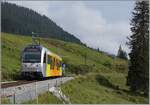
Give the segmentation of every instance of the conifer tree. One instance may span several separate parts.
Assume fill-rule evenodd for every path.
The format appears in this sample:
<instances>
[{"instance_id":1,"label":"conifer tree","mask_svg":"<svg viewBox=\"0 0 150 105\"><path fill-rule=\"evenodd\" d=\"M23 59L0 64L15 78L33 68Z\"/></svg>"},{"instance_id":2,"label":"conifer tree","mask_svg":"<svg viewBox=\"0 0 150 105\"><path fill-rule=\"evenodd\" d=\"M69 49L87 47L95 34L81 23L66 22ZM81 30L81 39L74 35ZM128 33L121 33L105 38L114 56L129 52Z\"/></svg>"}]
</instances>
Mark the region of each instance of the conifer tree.
<instances>
[{"instance_id":1,"label":"conifer tree","mask_svg":"<svg viewBox=\"0 0 150 105\"><path fill-rule=\"evenodd\" d=\"M133 16L133 17L131 21L131 30L132 34L129 39L129 43L128 43L130 47L131 51L129 55L130 57L130 62L128 74L127 81L127 85L129 85L131 90L134 91L139 92L143 92L148 95L149 87L149 2L147 1L139 1L135 3L137 4L136 5L134 9Z\"/></svg>"},{"instance_id":2,"label":"conifer tree","mask_svg":"<svg viewBox=\"0 0 150 105\"><path fill-rule=\"evenodd\" d=\"M118 52L117 57L120 58L127 60L127 54L122 48L120 44Z\"/></svg>"}]
</instances>

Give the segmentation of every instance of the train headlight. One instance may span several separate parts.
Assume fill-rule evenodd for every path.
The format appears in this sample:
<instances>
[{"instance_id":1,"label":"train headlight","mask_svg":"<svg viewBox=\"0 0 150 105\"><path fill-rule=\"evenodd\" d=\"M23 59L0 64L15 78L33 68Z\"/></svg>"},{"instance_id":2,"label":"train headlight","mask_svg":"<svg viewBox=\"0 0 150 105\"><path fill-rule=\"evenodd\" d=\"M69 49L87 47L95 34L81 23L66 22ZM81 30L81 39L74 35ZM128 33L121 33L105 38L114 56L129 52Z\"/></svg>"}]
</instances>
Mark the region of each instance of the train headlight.
<instances>
[{"instance_id":1,"label":"train headlight","mask_svg":"<svg viewBox=\"0 0 150 105\"><path fill-rule=\"evenodd\" d=\"M39 67L38 69L37 67L37 71L40 71Z\"/></svg>"},{"instance_id":2,"label":"train headlight","mask_svg":"<svg viewBox=\"0 0 150 105\"><path fill-rule=\"evenodd\" d=\"M22 67L27 67L27 65L23 65Z\"/></svg>"}]
</instances>

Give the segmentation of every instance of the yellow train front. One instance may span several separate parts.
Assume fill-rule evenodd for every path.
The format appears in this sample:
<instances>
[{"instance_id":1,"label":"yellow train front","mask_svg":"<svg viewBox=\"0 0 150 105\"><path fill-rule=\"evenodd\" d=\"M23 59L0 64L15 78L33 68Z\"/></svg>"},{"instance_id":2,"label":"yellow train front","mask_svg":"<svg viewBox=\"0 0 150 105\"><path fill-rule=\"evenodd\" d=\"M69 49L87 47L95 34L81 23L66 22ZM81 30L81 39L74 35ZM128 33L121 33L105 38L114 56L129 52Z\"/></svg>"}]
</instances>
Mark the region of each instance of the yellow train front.
<instances>
[{"instance_id":1,"label":"yellow train front","mask_svg":"<svg viewBox=\"0 0 150 105\"><path fill-rule=\"evenodd\" d=\"M25 47L22 53L22 68L21 73L24 78L40 78L51 77L62 76L63 74L62 62L62 58L56 54L52 53L51 51L44 47L40 45L27 45L29 46Z\"/></svg>"}]
</instances>

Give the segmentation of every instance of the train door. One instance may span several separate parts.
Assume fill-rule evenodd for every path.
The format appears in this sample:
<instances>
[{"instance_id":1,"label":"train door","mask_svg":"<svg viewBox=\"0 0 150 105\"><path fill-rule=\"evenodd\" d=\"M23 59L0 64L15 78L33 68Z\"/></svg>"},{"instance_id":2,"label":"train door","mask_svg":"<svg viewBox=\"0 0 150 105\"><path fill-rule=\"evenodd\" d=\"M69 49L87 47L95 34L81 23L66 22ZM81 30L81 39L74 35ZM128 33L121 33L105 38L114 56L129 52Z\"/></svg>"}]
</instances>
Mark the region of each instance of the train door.
<instances>
[{"instance_id":1,"label":"train door","mask_svg":"<svg viewBox=\"0 0 150 105\"><path fill-rule=\"evenodd\" d=\"M47 77L51 76L50 69L51 71L50 67L51 69L50 65L51 67L51 56L49 55L47 55L46 60L46 77Z\"/></svg>"},{"instance_id":2,"label":"train door","mask_svg":"<svg viewBox=\"0 0 150 105\"><path fill-rule=\"evenodd\" d=\"M57 68L57 64L56 66L57 60L58 59L54 58L54 69L56 72Z\"/></svg>"},{"instance_id":3,"label":"train door","mask_svg":"<svg viewBox=\"0 0 150 105\"><path fill-rule=\"evenodd\" d=\"M59 59L55 59L55 72L56 76L61 76L60 64L60 60Z\"/></svg>"},{"instance_id":4,"label":"train door","mask_svg":"<svg viewBox=\"0 0 150 105\"><path fill-rule=\"evenodd\" d=\"M50 69L50 73L51 75L49 76L54 76L54 58L55 57L51 56L51 62Z\"/></svg>"},{"instance_id":5,"label":"train door","mask_svg":"<svg viewBox=\"0 0 150 105\"><path fill-rule=\"evenodd\" d=\"M62 76L62 71L61 66L61 62L58 58L57 60L57 63L56 63L58 74L58 76Z\"/></svg>"},{"instance_id":6,"label":"train door","mask_svg":"<svg viewBox=\"0 0 150 105\"><path fill-rule=\"evenodd\" d=\"M54 70L54 57L52 57L51 60L52 60L50 69L53 70Z\"/></svg>"},{"instance_id":7,"label":"train door","mask_svg":"<svg viewBox=\"0 0 150 105\"><path fill-rule=\"evenodd\" d=\"M54 76L57 76L57 71L56 62L56 58L54 58L54 71L53 69Z\"/></svg>"},{"instance_id":8,"label":"train door","mask_svg":"<svg viewBox=\"0 0 150 105\"><path fill-rule=\"evenodd\" d=\"M44 75L43 73L44 77L46 77L46 65L47 67L46 60L46 52L44 53L43 66L43 71Z\"/></svg>"}]
</instances>

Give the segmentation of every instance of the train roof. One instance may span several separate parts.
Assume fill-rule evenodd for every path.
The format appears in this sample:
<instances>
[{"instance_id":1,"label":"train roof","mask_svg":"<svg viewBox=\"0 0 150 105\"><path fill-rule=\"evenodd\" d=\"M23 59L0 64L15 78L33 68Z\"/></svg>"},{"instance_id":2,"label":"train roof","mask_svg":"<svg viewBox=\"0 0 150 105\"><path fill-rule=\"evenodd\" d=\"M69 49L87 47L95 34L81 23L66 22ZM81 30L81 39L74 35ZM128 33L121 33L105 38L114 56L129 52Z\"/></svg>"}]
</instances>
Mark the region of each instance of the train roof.
<instances>
[{"instance_id":1,"label":"train roof","mask_svg":"<svg viewBox=\"0 0 150 105\"><path fill-rule=\"evenodd\" d=\"M57 58L57 59L62 60L62 58L58 55L54 53L47 49L48 48L43 47L44 50L50 55Z\"/></svg>"}]
</instances>

